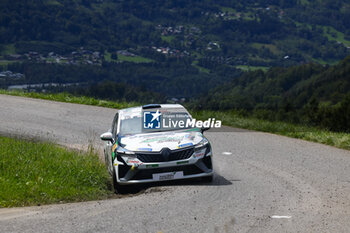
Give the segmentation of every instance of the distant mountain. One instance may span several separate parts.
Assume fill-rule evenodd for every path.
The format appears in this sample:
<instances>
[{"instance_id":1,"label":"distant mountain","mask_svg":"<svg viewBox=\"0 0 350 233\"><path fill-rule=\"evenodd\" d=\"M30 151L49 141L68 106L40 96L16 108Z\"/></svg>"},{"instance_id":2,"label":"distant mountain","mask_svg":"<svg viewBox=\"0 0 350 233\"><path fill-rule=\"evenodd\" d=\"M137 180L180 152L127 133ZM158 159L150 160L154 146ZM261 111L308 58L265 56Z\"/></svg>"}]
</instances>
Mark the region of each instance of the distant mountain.
<instances>
[{"instance_id":1,"label":"distant mountain","mask_svg":"<svg viewBox=\"0 0 350 233\"><path fill-rule=\"evenodd\" d=\"M41 58L40 62L64 63L77 61L70 58L72 52L86 51L99 52L101 56L94 60L82 57L79 61L85 64L101 64L102 60L111 61L129 61L128 54L117 57L117 51L126 51L138 57L130 60L134 62L148 62L160 57L190 58L193 66L203 71L213 70L217 64L238 67L244 70L275 66L289 66L313 61L319 63L333 63L350 54L350 5L349 1L333 0L214 0L195 0L181 1L159 0L39 0L1 0L0 5L0 60L19 60L8 55L18 54L23 56L20 60L33 60L29 52L37 52Z\"/></svg>"}]
</instances>

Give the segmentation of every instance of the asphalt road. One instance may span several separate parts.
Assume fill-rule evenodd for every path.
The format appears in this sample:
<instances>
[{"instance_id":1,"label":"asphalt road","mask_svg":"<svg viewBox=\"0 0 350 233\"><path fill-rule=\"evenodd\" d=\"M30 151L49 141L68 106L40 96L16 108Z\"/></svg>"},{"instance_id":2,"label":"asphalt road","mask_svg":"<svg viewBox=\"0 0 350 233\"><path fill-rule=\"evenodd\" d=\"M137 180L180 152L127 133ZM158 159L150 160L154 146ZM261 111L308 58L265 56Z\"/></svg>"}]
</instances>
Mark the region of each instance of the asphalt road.
<instances>
[{"instance_id":1,"label":"asphalt road","mask_svg":"<svg viewBox=\"0 0 350 233\"><path fill-rule=\"evenodd\" d=\"M170 183L150 187L138 195L101 201L20 208L0 209L0 232L183 232L350 232L350 152L327 146L265 133L238 131L234 132L207 132L206 135L212 143L214 155L215 179L212 184L191 181ZM99 148L98 135L109 129L115 110L103 108L0 95L0 133L30 136L51 140L64 145L76 148L84 148L91 143Z\"/></svg>"}]
</instances>

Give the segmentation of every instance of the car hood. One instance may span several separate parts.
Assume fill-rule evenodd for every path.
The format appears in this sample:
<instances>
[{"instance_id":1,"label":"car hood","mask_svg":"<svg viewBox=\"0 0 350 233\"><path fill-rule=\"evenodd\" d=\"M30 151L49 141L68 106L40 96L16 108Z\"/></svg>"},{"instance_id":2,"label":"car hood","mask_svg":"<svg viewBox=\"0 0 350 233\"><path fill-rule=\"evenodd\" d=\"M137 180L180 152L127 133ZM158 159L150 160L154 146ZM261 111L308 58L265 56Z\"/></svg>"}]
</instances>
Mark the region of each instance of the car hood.
<instances>
[{"instance_id":1,"label":"car hood","mask_svg":"<svg viewBox=\"0 0 350 233\"><path fill-rule=\"evenodd\" d=\"M155 133L141 134L121 137L120 141L124 146L124 148L133 151L153 151L157 152L164 148L168 148L171 150L182 148L198 144L203 138L203 134L197 131L171 131L167 132Z\"/></svg>"}]
</instances>

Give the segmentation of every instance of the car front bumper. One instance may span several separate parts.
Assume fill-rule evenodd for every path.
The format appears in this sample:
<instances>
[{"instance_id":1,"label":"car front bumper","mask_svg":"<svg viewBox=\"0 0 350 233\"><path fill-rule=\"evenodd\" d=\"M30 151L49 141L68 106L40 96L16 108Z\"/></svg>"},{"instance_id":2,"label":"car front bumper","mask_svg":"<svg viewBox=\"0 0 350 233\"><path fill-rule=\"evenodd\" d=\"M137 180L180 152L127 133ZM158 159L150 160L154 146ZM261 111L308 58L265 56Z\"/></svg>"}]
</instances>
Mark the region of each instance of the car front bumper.
<instances>
[{"instance_id":1,"label":"car front bumper","mask_svg":"<svg viewBox=\"0 0 350 233\"><path fill-rule=\"evenodd\" d=\"M131 166L122 163L116 160L114 164L116 174L117 182L122 185L138 184L143 183L155 182L171 180L187 179L203 177L212 176L214 172L213 170L212 159L211 153L203 157L199 158L191 157L189 159L172 161L167 162L147 163L135 164ZM174 177L170 175L169 179L165 179L159 180L155 179L154 174L169 174L174 172ZM175 175L176 174L180 176Z\"/></svg>"}]
</instances>

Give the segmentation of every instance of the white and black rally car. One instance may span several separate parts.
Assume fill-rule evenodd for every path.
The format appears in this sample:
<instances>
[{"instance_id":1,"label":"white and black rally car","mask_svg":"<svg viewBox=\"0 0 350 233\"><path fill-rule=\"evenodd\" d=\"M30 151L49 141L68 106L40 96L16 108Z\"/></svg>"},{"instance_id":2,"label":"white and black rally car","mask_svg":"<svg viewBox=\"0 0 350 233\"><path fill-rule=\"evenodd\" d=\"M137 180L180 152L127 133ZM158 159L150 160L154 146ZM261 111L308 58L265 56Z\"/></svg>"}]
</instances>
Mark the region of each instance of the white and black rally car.
<instances>
[{"instance_id":1,"label":"white and black rally car","mask_svg":"<svg viewBox=\"0 0 350 233\"><path fill-rule=\"evenodd\" d=\"M119 110L116 114L113 121L112 128L109 132L102 134L100 138L106 142L105 147L105 158L108 169L113 178L114 187L116 192L122 192L126 190L128 185L142 183L181 179L196 178L200 177L209 182L213 180L212 150L209 142L203 135L203 131L209 128L199 128L193 127L193 119L186 109L182 105L176 104L164 104L160 105L153 104L143 106L124 109Z\"/></svg>"}]
</instances>

